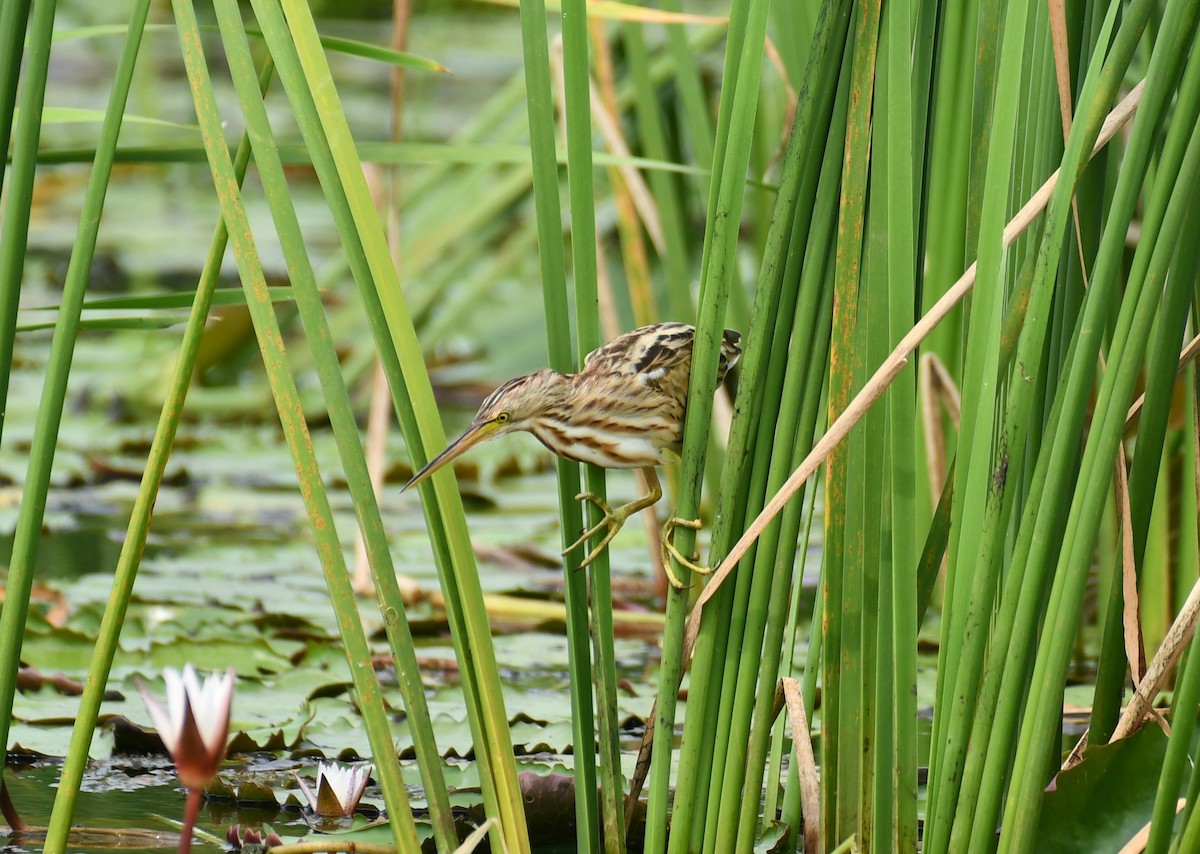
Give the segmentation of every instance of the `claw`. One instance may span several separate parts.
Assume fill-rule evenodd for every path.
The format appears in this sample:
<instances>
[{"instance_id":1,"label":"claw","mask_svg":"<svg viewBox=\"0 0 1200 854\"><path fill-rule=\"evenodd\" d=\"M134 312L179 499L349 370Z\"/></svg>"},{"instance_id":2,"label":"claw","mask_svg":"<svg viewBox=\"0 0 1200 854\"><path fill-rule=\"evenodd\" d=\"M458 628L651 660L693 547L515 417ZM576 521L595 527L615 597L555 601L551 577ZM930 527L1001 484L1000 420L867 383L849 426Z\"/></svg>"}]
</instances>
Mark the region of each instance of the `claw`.
<instances>
[{"instance_id":1,"label":"claw","mask_svg":"<svg viewBox=\"0 0 1200 854\"><path fill-rule=\"evenodd\" d=\"M603 529L608 529L602 540L592 550L580 564L579 569L587 567L611 541L619 531L628 515L626 509L627 505L615 510L609 505L593 493L585 492L577 495L576 500L592 502L603 514L603 518L595 525L585 530L577 540L563 550L562 555L565 556L583 544Z\"/></svg>"},{"instance_id":2,"label":"claw","mask_svg":"<svg viewBox=\"0 0 1200 854\"><path fill-rule=\"evenodd\" d=\"M671 568L671 562L672 558L680 565L689 569L694 572L704 575L711 573L714 569L699 564L700 555L697 551L689 558L684 556L673 543L673 532L678 527L684 527L694 530L700 530L702 524L700 519L689 520L676 517L672 517L665 522L661 529L660 540L664 569L672 586L678 589L685 589L691 586L682 584Z\"/></svg>"},{"instance_id":3,"label":"claw","mask_svg":"<svg viewBox=\"0 0 1200 854\"><path fill-rule=\"evenodd\" d=\"M607 529L603 537L581 563L579 568L584 568L591 564L613 539L630 516L654 504L662 495L657 479L652 468L643 469L648 489L648 493L640 498L615 508L611 506L594 493L584 492L577 495L576 500L590 502L600 510L603 516L599 522L584 531L579 538L562 551L564 557L605 529Z\"/></svg>"}]
</instances>

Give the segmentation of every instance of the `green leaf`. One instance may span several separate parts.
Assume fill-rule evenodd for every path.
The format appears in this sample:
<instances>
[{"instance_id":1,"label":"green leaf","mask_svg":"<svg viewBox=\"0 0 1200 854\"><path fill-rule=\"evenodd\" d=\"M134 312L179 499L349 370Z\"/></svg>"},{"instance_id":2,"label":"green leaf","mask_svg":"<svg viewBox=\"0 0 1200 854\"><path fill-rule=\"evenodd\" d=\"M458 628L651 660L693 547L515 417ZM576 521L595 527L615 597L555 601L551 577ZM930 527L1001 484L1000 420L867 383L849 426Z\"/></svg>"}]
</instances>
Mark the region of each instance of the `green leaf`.
<instances>
[{"instance_id":1,"label":"green leaf","mask_svg":"<svg viewBox=\"0 0 1200 854\"><path fill-rule=\"evenodd\" d=\"M451 73L447 67L436 61L368 42L329 36L320 36L320 42L326 49L401 67L443 73ZM247 28L247 35L261 36L260 32Z\"/></svg>"},{"instance_id":2,"label":"green leaf","mask_svg":"<svg viewBox=\"0 0 1200 854\"><path fill-rule=\"evenodd\" d=\"M99 123L104 120L105 111L73 107L62 107L46 106L43 111L43 124L86 123L90 122ZM122 123L128 123L181 129L195 132L199 130L198 126L194 124L175 122L157 118L132 114L123 114ZM14 123L18 119L14 115ZM13 112L19 113L19 109Z\"/></svg>"},{"instance_id":3,"label":"green leaf","mask_svg":"<svg viewBox=\"0 0 1200 854\"><path fill-rule=\"evenodd\" d=\"M450 73L449 69L437 61L369 42L339 37L322 36L319 41L328 50L406 68L444 73ZM90 39L124 34L128 28L122 24L106 24L58 30L53 34L53 43L71 40ZM175 33L175 28L170 25L147 25L146 32ZM246 27L246 35L256 38L263 38L262 30ZM214 26L200 26L202 32L219 32L218 28Z\"/></svg>"},{"instance_id":4,"label":"green leaf","mask_svg":"<svg viewBox=\"0 0 1200 854\"><path fill-rule=\"evenodd\" d=\"M84 309L103 310L134 309L156 310L167 309L189 309L194 301L194 294L189 292L179 293L113 297L86 300L83 304ZM213 307L222 306L246 305L245 292L240 288L216 288L212 302ZM293 288L286 286L274 286L267 289L273 303L285 302L294 300ZM38 306L30 310L42 311L59 309L57 305Z\"/></svg>"},{"instance_id":5,"label":"green leaf","mask_svg":"<svg viewBox=\"0 0 1200 854\"><path fill-rule=\"evenodd\" d=\"M1159 774L1165 755L1167 739L1156 725L1149 724L1134 735L1111 744L1089 747L1079 765L1058 775L1054 789L1046 794L1032 850L1062 854L1090 854L1097 851L1117 851L1150 819Z\"/></svg>"},{"instance_id":6,"label":"green leaf","mask_svg":"<svg viewBox=\"0 0 1200 854\"><path fill-rule=\"evenodd\" d=\"M177 317L118 317L81 319L78 324L81 329L102 330L112 331L119 330L150 330L167 328L187 321L186 316L181 315ZM16 327L16 332L28 332L51 329L57 324L53 321L46 321L37 323L21 324Z\"/></svg>"}]
</instances>

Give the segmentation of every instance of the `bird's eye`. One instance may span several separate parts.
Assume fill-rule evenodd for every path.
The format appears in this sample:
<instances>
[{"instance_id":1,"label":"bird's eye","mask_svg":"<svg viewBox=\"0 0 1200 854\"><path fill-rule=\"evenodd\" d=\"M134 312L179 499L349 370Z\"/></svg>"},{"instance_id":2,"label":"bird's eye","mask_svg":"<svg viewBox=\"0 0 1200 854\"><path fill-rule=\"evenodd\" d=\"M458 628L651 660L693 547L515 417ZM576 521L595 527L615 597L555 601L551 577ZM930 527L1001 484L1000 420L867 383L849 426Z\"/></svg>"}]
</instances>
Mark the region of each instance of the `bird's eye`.
<instances>
[{"instance_id":1,"label":"bird's eye","mask_svg":"<svg viewBox=\"0 0 1200 854\"><path fill-rule=\"evenodd\" d=\"M508 411L503 411L497 415L495 419L495 423L502 424L507 423L511 419L511 415Z\"/></svg>"}]
</instances>

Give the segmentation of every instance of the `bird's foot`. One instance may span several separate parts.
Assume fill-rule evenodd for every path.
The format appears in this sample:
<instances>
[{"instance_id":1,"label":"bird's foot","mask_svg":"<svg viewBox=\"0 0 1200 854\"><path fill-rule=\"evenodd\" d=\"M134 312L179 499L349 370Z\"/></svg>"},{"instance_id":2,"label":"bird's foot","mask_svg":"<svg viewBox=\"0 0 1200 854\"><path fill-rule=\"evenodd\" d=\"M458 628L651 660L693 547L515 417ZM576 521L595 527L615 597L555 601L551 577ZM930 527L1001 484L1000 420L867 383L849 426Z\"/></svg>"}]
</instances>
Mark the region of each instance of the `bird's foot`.
<instances>
[{"instance_id":1,"label":"bird's foot","mask_svg":"<svg viewBox=\"0 0 1200 854\"><path fill-rule=\"evenodd\" d=\"M562 555L565 556L576 549L602 530L607 529L602 539L580 564L579 569L584 568L591 564L617 534L632 511L630 509L631 505L625 505L614 509L597 495L590 492L583 492L576 496L576 500L592 502L601 512L604 517L596 524L586 529L576 541L563 550Z\"/></svg>"},{"instance_id":2,"label":"bird's foot","mask_svg":"<svg viewBox=\"0 0 1200 854\"><path fill-rule=\"evenodd\" d=\"M700 556L698 552L694 552L690 558L683 555L674 544L673 539L674 530L678 527L685 527L697 531L703 526L699 518L691 520L672 517L665 522L661 529L660 542L662 549L663 566L671 585L677 589L685 589L691 585L685 585L680 581L671 568L671 561L672 557L680 565L702 575L706 575L712 572L712 568L699 564Z\"/></svg>"}]
</instances>

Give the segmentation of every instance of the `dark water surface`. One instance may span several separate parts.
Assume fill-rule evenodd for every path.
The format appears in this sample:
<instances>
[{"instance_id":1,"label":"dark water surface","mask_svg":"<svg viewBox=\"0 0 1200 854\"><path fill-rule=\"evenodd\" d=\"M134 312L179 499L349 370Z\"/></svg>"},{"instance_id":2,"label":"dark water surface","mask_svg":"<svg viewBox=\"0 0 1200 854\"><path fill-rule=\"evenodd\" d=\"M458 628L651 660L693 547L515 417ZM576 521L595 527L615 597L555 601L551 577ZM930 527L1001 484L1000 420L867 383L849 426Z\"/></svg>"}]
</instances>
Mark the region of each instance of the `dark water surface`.
<instances>
[{"instance_id":1,"label":"dark water surface","mask_svg":"<svg viewBox=\"0 0 1200 854\"><path fill-rule=\"evenodd\" d=\"M99 854L117 849L166 852L178 849L178 823L183 819L184 791L172 783L157 782L160 774L139 775L132 771L124 784L116 771L102 780L90 779L78 797L75 813L76 830L72 835L68 850L85 854ZM31 831L6 837L3 850L12 852L41 851L43 837L36 827L45 825L49 818L59 771L54 765L10 769L6 784ZM195 850L218 850L224 847L225 828L236 822L258 827L268 822L282 832L294 835L303 833L306 827L296 811L235 810L228 804L209 802L202 807L198 821L198 830L221 839L221 845L197 835L193 843ZM105 836L102 831L122 831L123 835Z\"/></svg>"}]
</instances>

